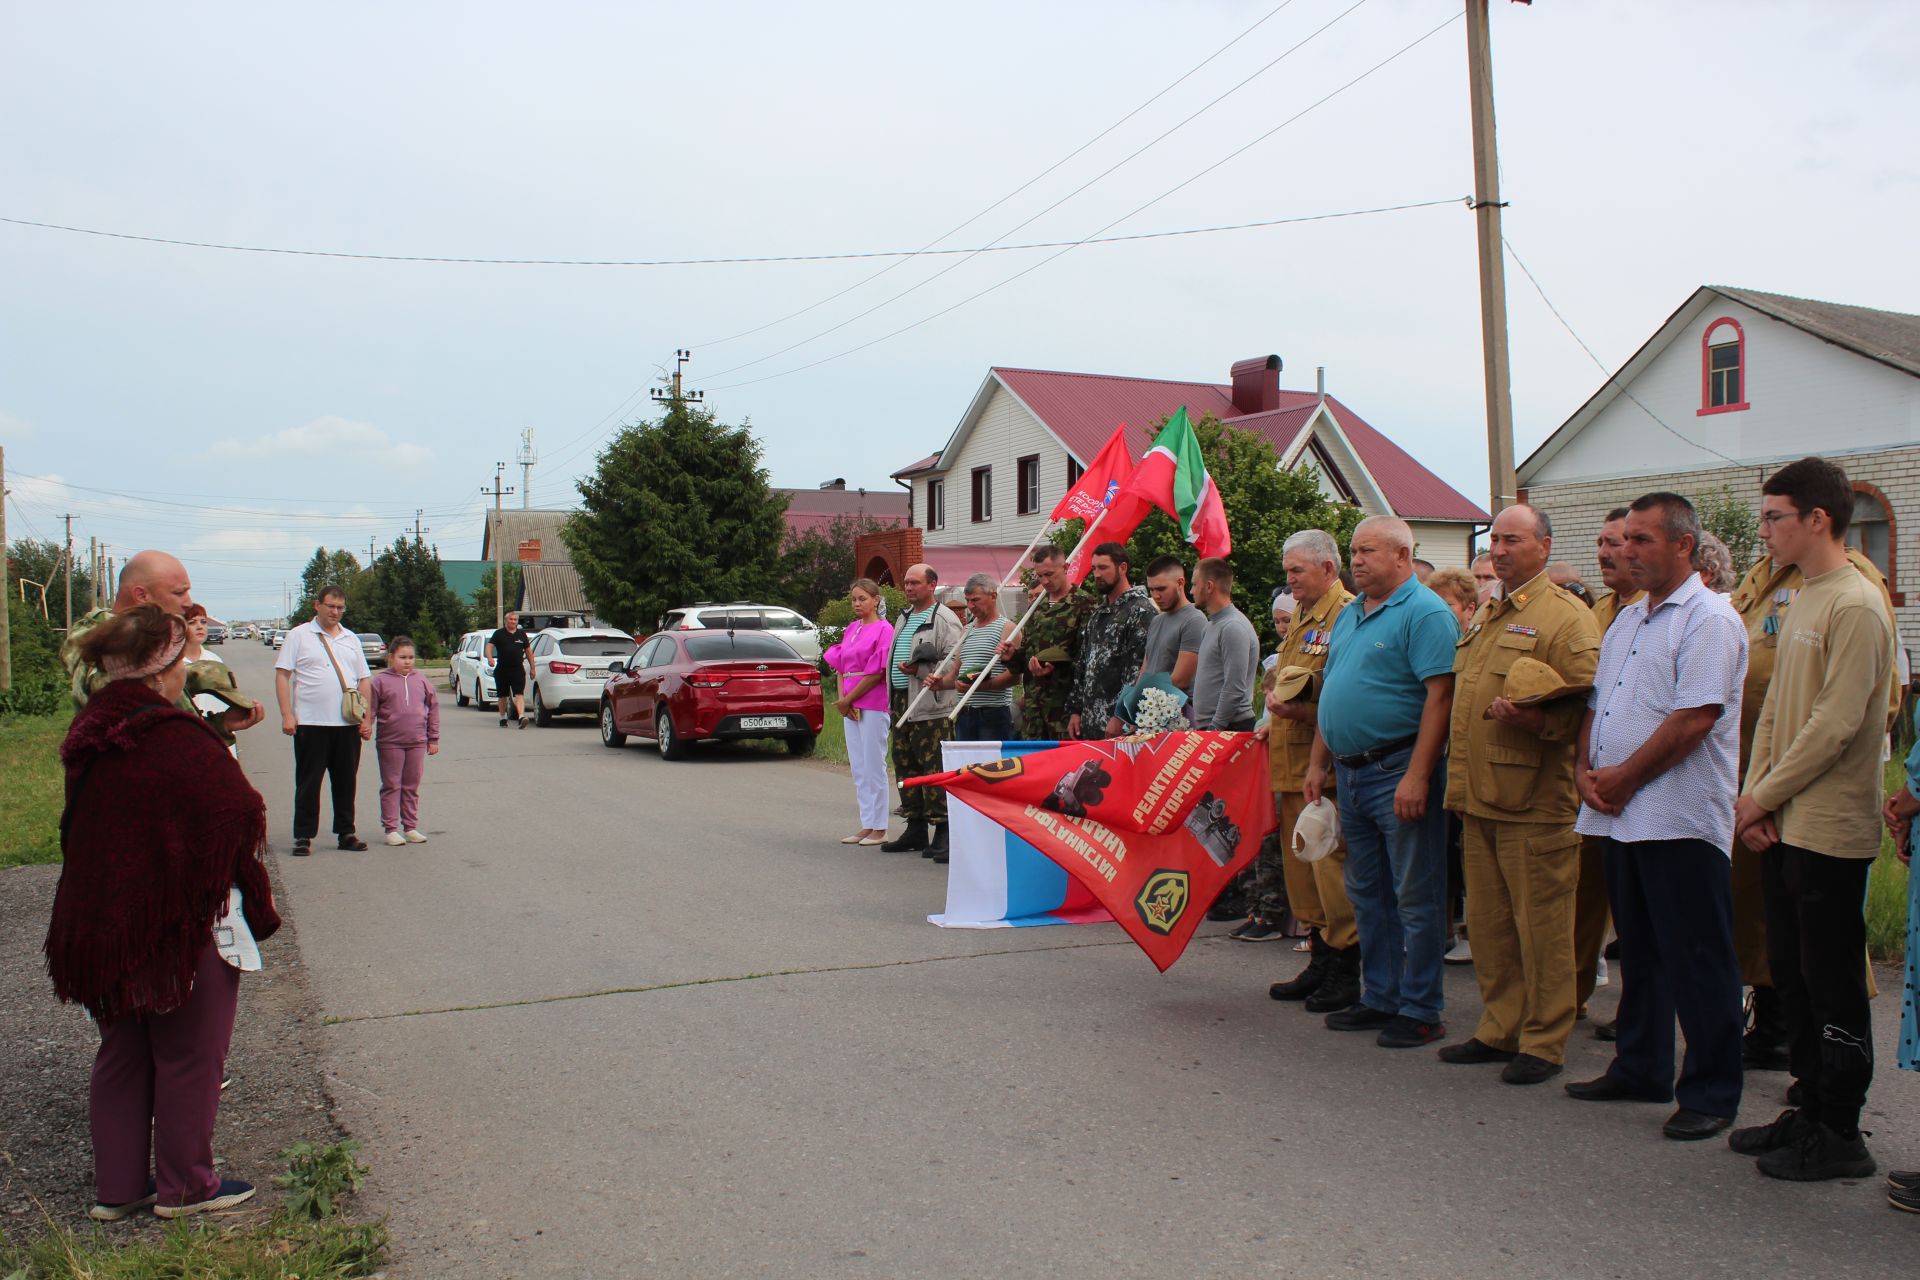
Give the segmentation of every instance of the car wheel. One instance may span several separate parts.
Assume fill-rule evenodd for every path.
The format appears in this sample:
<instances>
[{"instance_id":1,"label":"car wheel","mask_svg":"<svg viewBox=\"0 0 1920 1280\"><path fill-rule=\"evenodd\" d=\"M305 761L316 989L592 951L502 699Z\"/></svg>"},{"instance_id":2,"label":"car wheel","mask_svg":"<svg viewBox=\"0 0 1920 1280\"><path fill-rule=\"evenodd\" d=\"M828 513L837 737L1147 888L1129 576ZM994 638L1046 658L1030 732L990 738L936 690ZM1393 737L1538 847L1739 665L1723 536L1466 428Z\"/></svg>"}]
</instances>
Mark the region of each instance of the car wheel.
<instances>
[{"instance_id":1,"label":"car wheel","mask_svg":"<svg viewBox=\"0 0 1920 1280\"><path fill-rule=\"evenodd\" d=\"M670 761L684 760L687 755L687 745L677 733L670 709L664 704L660 704L656 711L656 740L661 758Z\"/></svg>"},{"instance_id":2,"label":"car wheel","mask_svg":"<svg viewBox=\"0 0 1920 1280\"><path fill-rule=\"evenodd\" d=\"M470 701L463 689L456 672L453 676L453 689L455 693L457 706L462 707L468 706Z\"/></svg>"},{"instance_id":3,"label":"car wheel","mask_svg":"<svg viewBox=\"0 0 1920 1280\"><path fill-rule=\"evenodd\" d=\"M814 735L810 734L802 736L790 737L786 740L786 746L790 754L803 757L812 755L815 749L816 739Z\"/></svg>"},{"instance_id":4,"label":"car wheel","mask_svg":"<svg viewBox=\"0 0 1920 1280\"><path fill-rule=\"evenodd\" d=\"M617 729L614 712L610 702L603 700L600 710L600 727L602 744L609 748L622 748L626 742L626 735Z\"/></svg>"},{"instance_id":5,"label":"car wheel","mask_svg":"<svg viewBox=\"0 0 1920 1280\"><path fill-rule=\"evenodd\" d=\"M533 713L536 725L542 727L548 727L552 725L555 715L546 708L537 680L533 684L531 697Z\"/></svg>"}]
</instances>

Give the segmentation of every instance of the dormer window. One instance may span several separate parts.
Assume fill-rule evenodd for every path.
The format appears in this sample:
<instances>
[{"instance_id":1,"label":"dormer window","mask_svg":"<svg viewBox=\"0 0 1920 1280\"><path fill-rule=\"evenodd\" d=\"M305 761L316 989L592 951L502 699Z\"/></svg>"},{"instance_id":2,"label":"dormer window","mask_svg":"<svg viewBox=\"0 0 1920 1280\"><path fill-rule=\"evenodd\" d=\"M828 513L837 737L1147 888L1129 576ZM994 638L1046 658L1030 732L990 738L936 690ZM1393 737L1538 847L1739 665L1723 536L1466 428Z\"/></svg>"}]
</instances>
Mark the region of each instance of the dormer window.
<instances>
[{"instance_id":1,"label":"dormer window","mask_svg":"<svg viewBox=\"0 0 1920 1280\"><path fill-rule=\"evenodd\" d=\"M1738 322L1729 316L1714 320L1707 328L1702 338L1702 403L1697 415L1747 410L1744 348L1744 333Z\"/></svg>"}]
</instances>

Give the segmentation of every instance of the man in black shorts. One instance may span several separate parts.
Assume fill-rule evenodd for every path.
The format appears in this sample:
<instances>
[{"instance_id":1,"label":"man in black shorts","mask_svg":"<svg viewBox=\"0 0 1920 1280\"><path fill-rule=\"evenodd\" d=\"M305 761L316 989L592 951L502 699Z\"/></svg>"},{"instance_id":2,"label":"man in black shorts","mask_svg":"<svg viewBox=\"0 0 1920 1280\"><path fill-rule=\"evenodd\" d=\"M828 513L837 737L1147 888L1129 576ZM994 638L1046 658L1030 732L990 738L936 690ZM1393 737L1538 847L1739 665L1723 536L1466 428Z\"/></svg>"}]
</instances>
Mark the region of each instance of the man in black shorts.
<instances>
[{"instance_id":1,"label":"man in black shorts","mask_svg":"<svg viewBox=\"0 0 1920 1280\"><path fill-rule=\"evenodd\" d=\"M524 713L523 699L526 687L529 638L519 627L517 612L508 612L505 616L505 627L497 630L489 637L485 649L486 659L495 664L494 677L500 712L499 726L505 727L509 720L509 704L511 700L512 717L523 730L531 718Z\"/></svg>"}]
</instances>

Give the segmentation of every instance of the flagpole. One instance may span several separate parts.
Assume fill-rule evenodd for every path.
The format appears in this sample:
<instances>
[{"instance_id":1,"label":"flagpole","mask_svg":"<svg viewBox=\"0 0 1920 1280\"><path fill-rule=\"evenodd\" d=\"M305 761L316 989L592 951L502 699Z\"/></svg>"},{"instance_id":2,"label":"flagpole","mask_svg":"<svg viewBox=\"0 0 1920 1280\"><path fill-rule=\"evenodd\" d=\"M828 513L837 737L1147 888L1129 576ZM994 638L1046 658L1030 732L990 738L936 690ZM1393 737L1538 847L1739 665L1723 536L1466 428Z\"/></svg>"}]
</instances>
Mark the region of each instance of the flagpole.
<instances>
[{"instance_id":1,"label":"flagpole","mask_svg":"<svg viewBox=\"0 0 1920 1280\"><path fill-rule=\"evenodd\" d=\"M1010 585L1018 576L1025 561L1047 536L1063 522L1054 518L1047 522L1024 551L1018 556L1000 584L1001 590ZM902 723L909 718L931 688L923 683L901 716ZM958 662L961 646L957 644L951 653L936 668L932 675L941 676L949 661ZM978 629L976 622L969 622L961 638L962 645L967 635ZM993 667L990 661L987 670Z\"/></svg>"},{"instance_id":2,"label":"flagpole","mask_svg":"<svg viewBox=\"0 0 1920 1280\"><path fill-rule=\"evenodd\" d=\"M1070 565L1091 538L1093 534L1107 516L1109 508L1103 507L1084 531L1080 540L1066 559ZM956 703L948 718L955 719L986 678L993 664L989 663ZM1033 599L1013 629L1020 632L1046 596L1043 591Z\"/></svg>"}]
</instances>

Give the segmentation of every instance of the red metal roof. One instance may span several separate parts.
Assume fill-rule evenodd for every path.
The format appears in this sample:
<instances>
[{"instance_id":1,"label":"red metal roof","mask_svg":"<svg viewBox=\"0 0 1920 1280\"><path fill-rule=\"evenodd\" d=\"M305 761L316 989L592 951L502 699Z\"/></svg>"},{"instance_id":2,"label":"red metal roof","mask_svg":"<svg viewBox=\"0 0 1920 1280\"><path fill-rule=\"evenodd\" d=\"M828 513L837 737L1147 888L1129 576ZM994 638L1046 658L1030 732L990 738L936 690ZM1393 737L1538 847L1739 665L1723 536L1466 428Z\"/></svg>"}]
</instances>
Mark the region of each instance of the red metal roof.
<instances>
[{"instance_id":1,"label":"red metal roof","mask_svg":"<svg viewBox=\"0 0 1920 1280\"><path fill-rule=\"evenodd\" d=\"M799 534L827 526L837 517L868 516L891 528L906 525L909 509L909 496L902 490L815 489L782 489L774 490L787 495L786 524L790 531Z\"/></svg>"},{"instance_id":2,"label":"red metal roof","mask_svg":"<svg viewBox=\"0 0 1920 1280\"><path fill-rule=\"evenodd\" d=\"M938 460L941 452L936 452L905 467L893 473L891 478L898 478L921 472L930 469Z\"/></svg>"},{"instance_id":3,"label":"red metal roof","mask_svg":"<svg viewBox=\"0 0 1920 1280\"><path fill-rule=\"evenodd\" d=\"M1093 458L1119 423L1127 424L1127 441L1136 457L1148 446L1147 429L1184 404L1195 421L1210 411L1223 423L1266 435L1278 452L1291 444L1318 401L1317 393L1280 390L1278 409L1251 415L1236 415L1229 385L997 367L991 372L1044 423L1081 462ZM1410 456L1335 397L1327 397L1333 415L1393 510L1404 518L1486 522L1489 515ZM895 474L925 470L938 460L937 454Z\"/></svg>"}]
</instances>

